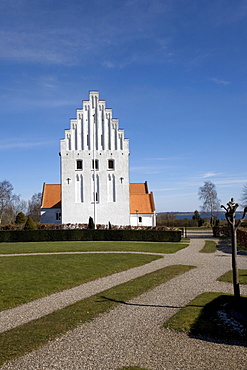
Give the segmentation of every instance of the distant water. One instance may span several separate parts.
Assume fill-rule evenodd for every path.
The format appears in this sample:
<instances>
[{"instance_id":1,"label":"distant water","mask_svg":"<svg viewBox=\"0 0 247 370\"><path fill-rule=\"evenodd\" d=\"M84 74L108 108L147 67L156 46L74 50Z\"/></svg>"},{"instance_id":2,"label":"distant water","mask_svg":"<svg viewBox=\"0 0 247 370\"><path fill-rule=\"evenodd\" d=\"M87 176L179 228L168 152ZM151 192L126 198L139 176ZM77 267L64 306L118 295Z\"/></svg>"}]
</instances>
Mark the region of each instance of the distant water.
<instances>
[{"instance_id":1,"label":"distant water","mask_svg":"<svg viewBox=\"0 0 247 370\"><path fill-rule=\"evenodd\" d=\"M192 219L192 218L194 214L195 213L190 213L192 214L176 214L176 218L179 219L183 219L187 218L188 219ZM225 213L219 213L217 216L219 220L224 220L225 218ZM200 214L201 219L202 218L206 217L210 218L212 216L209 214ZM240 219L242 217L243 213L236 213L236 219Z\"/></svg>"}]
</instances>

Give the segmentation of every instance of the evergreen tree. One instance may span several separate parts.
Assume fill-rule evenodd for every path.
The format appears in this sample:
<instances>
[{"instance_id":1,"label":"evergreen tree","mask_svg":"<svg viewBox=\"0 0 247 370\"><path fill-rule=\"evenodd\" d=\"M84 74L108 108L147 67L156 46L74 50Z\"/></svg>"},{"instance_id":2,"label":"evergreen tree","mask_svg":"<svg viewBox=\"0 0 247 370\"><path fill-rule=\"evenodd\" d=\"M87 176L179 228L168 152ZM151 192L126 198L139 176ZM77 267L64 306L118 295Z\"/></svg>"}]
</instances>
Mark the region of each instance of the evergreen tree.
<instances>
[{"instance_id":1,"label":"evergreen tree","mask_svg":"<svg viewBox=\"0 0 247 370\"><path fill-rule=\"evenodd\" d=\"M197 222L197 226L199 227L203 225L204 221L205 220L201 218L199 212L196 210L195 209L194 216L193 214L192 219L196 221Z\"/></svg>"},{"instance_id":2,"label":"evergreen tree","mask_svg":"<svg viewBox=\"0 0 247 370\"><path fill-rule=\"evenodd\" d=\"M198 211L196 210L195 209L194 214L192 217L193 220L199 221L200 217L200 215Z\"/></svg>"},{"instance_id":3,"label":"evergreen tree","mask_svg":"<svg viewBox=\"0 0 247 370\"><path fill-rule=\"evenodd\" d=\"M16 217L15 223L18 224L25 224L27 220L23 212L19 212Z\"/></svg>"},{"instance_id":4,"label":"evergreen tree","mask_svg":"<svg viewBox=\"0 0 247 370\"><path fill-rule=\"evenodd\" d=\"M95 229L95 225L92 217L90 216L89 218L88 229Z\"/></svg>"},{"instance_id":5,"label":"evergreen tree","mask_svg":"<svg viewBox=\"0 0 247 370\"><path fill-rule=\"evenodd\" d=\"M29 215L28 217L24 227L25 230L36 230L37 228L36 224L35 223Z\"/></svg>"}]
</instances>

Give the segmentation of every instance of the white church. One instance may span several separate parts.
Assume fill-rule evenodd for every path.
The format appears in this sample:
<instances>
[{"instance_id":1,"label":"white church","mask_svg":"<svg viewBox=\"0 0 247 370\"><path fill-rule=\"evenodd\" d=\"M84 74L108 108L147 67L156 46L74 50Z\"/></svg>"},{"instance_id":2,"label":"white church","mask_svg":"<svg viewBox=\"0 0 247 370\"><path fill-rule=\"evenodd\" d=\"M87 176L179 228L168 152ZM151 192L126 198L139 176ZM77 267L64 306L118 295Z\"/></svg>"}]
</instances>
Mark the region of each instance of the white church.
<instances>
[{"instance_id":1,"label":"white church","mask_svg":"<svg viewBox=\"0 0 247 370\"><path fill-rule=\"evenodd\" d=\"M153 193L148 191L147 183L129 183L129 140L124 137L124 130L118 128L118 119L112 118L112 109L106 107L106 102L99 99L99 91L89 91L89 100L82 101L82 109L77 109L76 118L70 120L70 128L65 130L65 138L60 140L61 178L61 184L44 184L43 189L41 211L41 223L69 224L88 224L89 217L93 218L95 224L110 225L124 226L128 225L137 226L156 226L156 217Z\"/></svg>"}]
</instances>

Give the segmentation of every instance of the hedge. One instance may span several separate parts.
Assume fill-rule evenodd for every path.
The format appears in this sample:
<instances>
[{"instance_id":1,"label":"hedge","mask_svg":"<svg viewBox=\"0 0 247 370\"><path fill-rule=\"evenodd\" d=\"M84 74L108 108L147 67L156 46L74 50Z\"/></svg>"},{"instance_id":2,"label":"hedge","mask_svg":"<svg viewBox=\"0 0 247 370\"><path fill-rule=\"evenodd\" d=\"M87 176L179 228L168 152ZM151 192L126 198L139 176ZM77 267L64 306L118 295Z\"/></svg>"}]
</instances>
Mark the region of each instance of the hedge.
<instances>
[{"instance_id":1,"label":"hedge","mask_svg":"<svg viewBox=\"0 0 247 370\"><path fill-rule=\"evenodd\" d=\"M231 231L229 227L230 226L214 226L213 229L213 235L214 237L218 237L222 236L229 237L231 236Z\"/></svg>"},{"instance_id":2,"label":"hedge","mask_svg":"<svg viewBox=\"0 0 247 370\"><path fill-rule=\"evenodd\" d=\"M224 236L227 237L231 237L231 231L229 226L215 226L217 227L213 227L213 235L216 237ZM245 227L239 227L237 230L237 240L240 244L242 246L246 248L247 248L247 231Z\"/></svg>"},{"instance_id":3,"label":"hedge","mask_svg":"<svg viewBox=\"0 0 247 370\"><path fill-rule=\"evenodd\" d=\"M0 242L33 242L56 241L127 241L138 241L161 242L179 242L181 239L181 231L169 230L119 230L108 230L72 229L66 230L22 230L0 231Z\"/></svg>"},{"instance_id":4,"label":"hedge","mask_svg":"<svg viewBox=\"0 0 247 370\"><path fill-rule=\"evenodd\" d=\"M241 227L237 229L237 239L241 246L245 247L246 249L247 247L247 232L246 228Z\"/></svg>"}]
</instances>

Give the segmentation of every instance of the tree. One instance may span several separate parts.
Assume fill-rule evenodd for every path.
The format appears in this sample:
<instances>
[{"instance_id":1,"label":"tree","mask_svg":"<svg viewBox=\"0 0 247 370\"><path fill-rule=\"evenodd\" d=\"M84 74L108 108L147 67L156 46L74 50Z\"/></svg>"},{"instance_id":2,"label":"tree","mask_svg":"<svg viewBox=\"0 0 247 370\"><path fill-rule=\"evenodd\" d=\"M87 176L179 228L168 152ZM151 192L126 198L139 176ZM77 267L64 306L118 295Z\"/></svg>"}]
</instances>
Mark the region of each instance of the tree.
<instances>
[{"instance_id":1,"label":"tree","mask_svg":"<svg viewBox=\"0 0 247 370\"><path fill-rule=\"evenodd\" d=\"M244 184L243 192L242 195L241 200L242 206L245 206L243 207L247 206L247 184Z\"/></svg>"},{"instance_id":2,"label":"tree","mask_svg":"<svg viewBox=\"0 0 247 370\"><path fill-rule=\"evenodd\" d=\"M13 202L13 212L15 216L20 212L22 212L22 213L26 214L27 210L27 203L26 201L21 199L20 196L15 196L15 198Z\"/></svg>"},{"instance_id":3,"label":"tree","mask_svg":"<svg viewBox=\"0 0 247 370\"><path fill-rule=\"evenodd\" d=\"M92 217L90 216L89 218L88 229L95 229L95 225Z\"/></svg>"},{"instance_id":4,"label":"tree","mask_svg":"<svg viewBox=\"0 0 247 370\"><path fill-rule=\"evenodd\" d=\"M192 219L196 221L197 222L197 226L199 226L199 227L203 225L204 221L205 220L201 218L199 212L196 210L195 209L194 216L193 214Z\"/></svg>"},{"instance_id":5,"label":"tree","mask_svg":"<svg viewBox=\"0 0 247 370\"><path fill-rule=\"evenodd\" d=\"M20 196L13 194L13 188L12 184L8 181L7 180L3 180L0 184L0 224L4 222L5 223L13 223L15 219L16 215L17 206L21 203Z\"/></svg>"},{"instance_id":6,"label":"tree","mask_svg":"<svg viewBox=\"0 0 247 370\"><path fill-rule=\"evenodd\" d=\"M29 215L28 217L24 227L25 230L36 230L37 228L36 224L35 223Z\"/></svg>"},{"instance_id":7,"label":"tree","mask_svg":"<svg viewBox=\"0 0 247 370\"><path fill-rule=\"evenodd\" d=\"M199 199L203 201L203 204L201 208L203 212L206 212L210 214L212 219L216 213L217 214L220 208L220 199L218 199L217 193L216 189L215 184L209 181L206 181L203 186L199 188L198 195L199 195Z\"/></svg>"},{"instance_id":8,"label":"tree","mask_svg":"<svg viewBox=\"0 0 247 370\"><path fill-rule=\"evenodd\" d=\"M23 212L19 212L16 217L15 223L18 224L25 224L26 222L26 218Z\"/></svg>"},{"instance_id":9,"label":"tree","mask_svg":"<svg viewBox=\"0 0 247 370\"><path fill-rule=\"evenodd\" d=\"M31 218L36 222L40 222L40 213L42 194L40 193L36 193L32 196L31 200L28 201L28 208L27 215L32 217Z\"/></svg>"}]
</instances>

